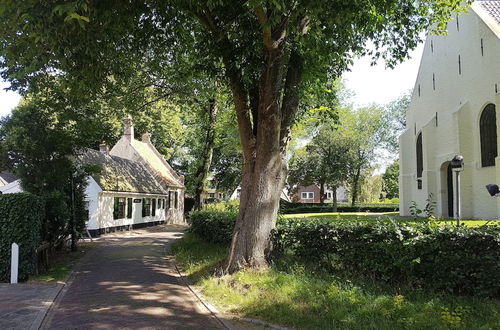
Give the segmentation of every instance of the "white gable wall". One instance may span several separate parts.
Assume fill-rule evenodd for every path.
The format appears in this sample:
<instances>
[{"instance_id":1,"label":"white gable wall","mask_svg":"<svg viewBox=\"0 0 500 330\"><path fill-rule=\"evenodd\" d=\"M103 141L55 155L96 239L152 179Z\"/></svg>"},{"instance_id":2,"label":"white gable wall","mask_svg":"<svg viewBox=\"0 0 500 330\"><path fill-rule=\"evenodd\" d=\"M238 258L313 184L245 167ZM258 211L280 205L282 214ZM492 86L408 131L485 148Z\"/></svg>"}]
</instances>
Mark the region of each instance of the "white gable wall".
<instances>
[{"instance_id":1,"label":"white gable wall","mask_svg":"<svg viewBox=\"0 0 500 330\"><path fill-rule=\"evenodd\" d=\"M402 215L409 215L410 202L415 200L422 209L429 194L433 194L437 203L437 216L447 216L447 197L446 168L445 162L450 160L456 154L463 154L465 161L465 170L462 174L462 212L464 218L498 218L497 200L490 198L484 187L488 183L500 182L500 178L495 167L481 167L479 131L479 117L484 107L489 103L495 104L497 111L497 129L500 128L500 95L495 89L495 83L500 90L500 39L482 20L472 8L468 13L458 17L459 31L456 19L448 23L448 36L428 36L425 46L410 106L407 112L407 129L400 138L400 155L401 163L400 186L400 203ZM417 190L416 171L416 138L422 131L423 147L423 159L422 190ZM461 75L459 72L458 55L460 55ZM481 39L483 39L483 54L481 54ZM433 86L433 74L435 83L435 90Z\"/></svg>"}]
</instances>

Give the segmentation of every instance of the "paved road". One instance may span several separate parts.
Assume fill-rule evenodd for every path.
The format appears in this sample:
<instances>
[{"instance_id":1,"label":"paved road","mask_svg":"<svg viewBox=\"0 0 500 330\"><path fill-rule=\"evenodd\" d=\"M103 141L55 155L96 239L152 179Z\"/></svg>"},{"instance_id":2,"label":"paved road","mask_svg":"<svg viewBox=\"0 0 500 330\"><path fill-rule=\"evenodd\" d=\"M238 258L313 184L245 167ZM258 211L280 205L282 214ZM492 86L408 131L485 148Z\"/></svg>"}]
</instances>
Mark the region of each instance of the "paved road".
<instances>
[{"instance_id":1,"label":"paved road","mask_svg":"<svg viewBox=\"0 0 500 330\"><path fill-rule=\"evenodd\" d=\"M42 328L49 329L164 329L210 329L221 328L220 324L183 284L175 270L172 259L167 253L172 242L182 234L183 227L170 225L153 227L142 230L106 236L100 244L82 259L70 284L62 291L53 308L49 311Z\"/></svg>"},{"instance_id":2,"label":"paved road","mask_svg":"<svg viewBox=\"0 0 500 330\"><path fill-rule=\"evenodd\" d=\"M47 310L63 285L60 284L33 284L29 283L11 284L6 284L0 283L0 329L21 330L35 328L37 329L43 319Z\"/></svg>"}]
</instances>

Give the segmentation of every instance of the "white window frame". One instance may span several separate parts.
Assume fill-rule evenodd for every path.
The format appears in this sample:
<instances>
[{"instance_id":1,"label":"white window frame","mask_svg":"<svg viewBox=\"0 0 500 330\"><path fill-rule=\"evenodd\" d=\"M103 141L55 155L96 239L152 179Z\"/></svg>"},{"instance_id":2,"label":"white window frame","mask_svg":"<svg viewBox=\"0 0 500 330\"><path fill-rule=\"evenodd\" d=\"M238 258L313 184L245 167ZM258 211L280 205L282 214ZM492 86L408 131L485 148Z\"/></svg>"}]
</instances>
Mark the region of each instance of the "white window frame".
<instances>
[{"instance_id":1,"label":"white window frame","mask_svg":"<svg viewBox=\"0 0 500 330\"><path fill-rule=\"evenodd\" d=\"M314 199L314 192L301 192L301 199Z\"/></svg>"},{"instance_id":2,"label":"white window frame","mask_svg":"<svg viewBox=\"0 0 500 330\"><path fill-rule=\"evenodd\" d=\"M330 200L332 199L332 192L327 192L327 199Z\"/></svg>"}]
</instances>

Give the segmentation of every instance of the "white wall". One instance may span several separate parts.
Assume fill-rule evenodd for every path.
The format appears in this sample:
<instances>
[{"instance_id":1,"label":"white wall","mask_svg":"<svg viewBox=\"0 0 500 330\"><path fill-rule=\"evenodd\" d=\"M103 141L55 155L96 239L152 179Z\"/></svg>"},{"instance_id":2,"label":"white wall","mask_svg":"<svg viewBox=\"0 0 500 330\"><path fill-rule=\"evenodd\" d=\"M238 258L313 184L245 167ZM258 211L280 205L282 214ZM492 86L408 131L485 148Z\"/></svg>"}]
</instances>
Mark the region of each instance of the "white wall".
<instances>
[{"instance_id":1,"label":"white wall","mask_svg":"<svg viewBox=\"0 0 500 330\"><path fill-rule=\"evenodd\" d=\"M0 192L3 194L7 194L18 193L23 192L23 189L21 187L21 183L20 179L19 179L12 182L2 186L0 186Z\"/></svg>"},{"instance_id":2,"label":"white wall","mask_svg":"<svg viewBox=\"0 0 500 330\"><path fill-rule=\"evenodd\" d=\"M400 158L401 162L400 185L400 214L409 216L409 206L411 201L415 201L422 209L425 205L425 200L431 192L434 196L437 203L437 216L447 216L446 184L443 187L443 178L446 174L442 166L456 154L463 154L466 168L462 174L462 212L464 218L498 218L499 202L489 197L484 187L488 183L500 182L500 178L495 167L481 167L479 131L479 117L484 107L489 103L495 104L497 111L497 130L500 129L500 52L500 39L482 20L472 8L468 13L458 17L459 28L457 28L457 18L448 23L448 36L431 35L427 38L410 106L407 112L407 129L400 138ZM422 131L424 172L422 176L423 186L421 190L417 190L416 173L416 137ZM460 54L461 74L459 74L459 56ZM484 52L481 54L481 38ZM474 3L473 8L477 8L478 3Z\"/></svg>"}]
</instances>

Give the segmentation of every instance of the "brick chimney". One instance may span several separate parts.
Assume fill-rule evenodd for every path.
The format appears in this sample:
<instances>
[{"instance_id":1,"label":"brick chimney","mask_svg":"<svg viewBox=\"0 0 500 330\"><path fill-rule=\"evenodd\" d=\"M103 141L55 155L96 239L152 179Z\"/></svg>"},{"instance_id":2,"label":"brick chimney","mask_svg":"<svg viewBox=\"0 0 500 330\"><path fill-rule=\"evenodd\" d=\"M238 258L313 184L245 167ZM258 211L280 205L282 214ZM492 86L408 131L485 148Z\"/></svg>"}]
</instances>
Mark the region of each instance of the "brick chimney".
<instances>
[{"instance_id":1,"label":"brick chimney","mask_svg":"<svg viewBox=\"0 0 500 330\"><path fill-rule=\"evenodd\" d=\"M123 121L124 125L124 137L131 141L134 139L134 129L132 121L132 117L129 115L126 117L125 117Z\"/></svg>"},{"instance_id":2,"label":"brick chimney","mask_svg":"<svg viewBox=\"0 0 500 330\"><path fill-rule=\"evenodd\" d=\"M147 143L151 143L151 139L150 141L151 135L148 133L144 133L142 136L142 142Z\"/></svg>"},{"instance_id":3,"label":"brick chimney","mask_svg":"<svg viewBox=\"0 0 500 330\"><path fill-rule=\"evenodd\" d=\"M109 146L104 142L102 142L99 146L99 151L104 154L107 155L109 155Z\"/></svg>"}]
</instances>

